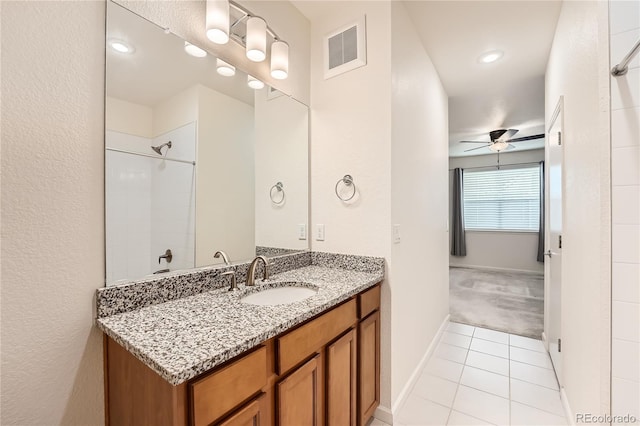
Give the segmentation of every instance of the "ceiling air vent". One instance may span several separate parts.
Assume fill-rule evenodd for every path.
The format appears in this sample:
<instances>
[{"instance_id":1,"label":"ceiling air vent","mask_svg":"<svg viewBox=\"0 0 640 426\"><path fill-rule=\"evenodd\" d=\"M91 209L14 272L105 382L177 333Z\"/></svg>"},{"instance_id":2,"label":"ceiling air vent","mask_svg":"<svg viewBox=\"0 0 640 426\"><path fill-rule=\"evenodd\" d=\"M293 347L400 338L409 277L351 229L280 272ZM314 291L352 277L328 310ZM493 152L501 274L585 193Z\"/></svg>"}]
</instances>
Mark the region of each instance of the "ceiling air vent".
<instances>
[{"instance_id":1,"label":"ceiling air vent","mask_svg":"<svg viewBox=\"0 0 640 426\"><path fill-rule=\"evenodd\" d=\"M362 66L366 65L366 44L365 17L362 18L326 35L324 41L324 45L325 79L327 79Z\"/></svg>"}]
</instances>

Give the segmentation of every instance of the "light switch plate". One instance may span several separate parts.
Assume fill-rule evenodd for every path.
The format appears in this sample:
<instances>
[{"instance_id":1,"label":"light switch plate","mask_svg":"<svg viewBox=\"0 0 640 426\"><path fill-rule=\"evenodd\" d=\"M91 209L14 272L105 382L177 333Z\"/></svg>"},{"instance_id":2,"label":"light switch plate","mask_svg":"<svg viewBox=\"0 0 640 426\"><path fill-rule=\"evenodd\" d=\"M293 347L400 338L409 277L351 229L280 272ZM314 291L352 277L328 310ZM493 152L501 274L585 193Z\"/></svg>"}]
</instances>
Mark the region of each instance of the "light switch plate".
<instances>
[{"instance_id":1,"label":"light switch plate","mask_svg":"<svg viewBox=\"0 0 640 426\"><path fill-rule=\"evenodd\" d=\"M316 240L319 241L324 241L325 239L325 225L323 224L317 224L316 227Z\"/></svg>"},{"instance_id":2,"label":"light switch plate","mask_svg":"<svg viewBox=\"0 0 640 426\"><path fill-rule=\"evenodd\" d=\"M307 235L306 224L299 224L298 227L298 239L301 240L305 240L307 239Z\"/></svg>"},{"instance_id":3,"label":"light switch plate","mask_svg":"<svg viewBox=\"0 0 640 426\"><path fill-rule=\"evenodd\" d=\"M399 243L401 242L400 229L400 224L394 224L393 227L393 242L395 243Z\"/></svg>"}]
</instances>

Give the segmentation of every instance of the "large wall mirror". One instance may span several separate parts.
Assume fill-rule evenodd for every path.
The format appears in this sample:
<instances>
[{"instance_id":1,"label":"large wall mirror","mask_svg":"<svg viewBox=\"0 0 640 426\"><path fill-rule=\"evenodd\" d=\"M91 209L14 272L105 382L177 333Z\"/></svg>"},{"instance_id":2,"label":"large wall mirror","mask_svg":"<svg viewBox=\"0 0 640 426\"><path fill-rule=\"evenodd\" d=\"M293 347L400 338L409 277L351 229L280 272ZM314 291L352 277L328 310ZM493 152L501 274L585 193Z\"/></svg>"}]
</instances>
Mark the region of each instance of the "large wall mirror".
<instances>
[{"instance_id":1,"label":"large wall mirror","mask_svg":"<svg viewBox=\"0 0 640 426\"><path fill-rule=\"evenodd\" d=\"M217 73L217 57L188 45L184 40L112 2L107 2L106 93L106 283L111 285L128 280L219 263L213 256L219 250L225 251L232 262L245 261L259 254L274 255L308 249L308 240L301 235L308 223L308 107L292 98L268 87L256 90L248 87L248 75L237 69L232 77Z\"/></svg>"}]
</instances>

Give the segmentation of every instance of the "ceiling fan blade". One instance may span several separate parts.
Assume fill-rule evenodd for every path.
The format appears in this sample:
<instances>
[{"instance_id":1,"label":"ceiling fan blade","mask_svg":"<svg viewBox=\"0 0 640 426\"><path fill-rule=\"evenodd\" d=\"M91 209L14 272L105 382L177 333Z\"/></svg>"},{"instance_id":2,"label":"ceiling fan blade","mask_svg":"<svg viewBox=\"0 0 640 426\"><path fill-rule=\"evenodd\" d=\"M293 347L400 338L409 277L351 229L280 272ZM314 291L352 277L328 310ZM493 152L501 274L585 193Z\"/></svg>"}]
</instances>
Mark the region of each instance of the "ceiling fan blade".
<instances>
[{"instance_id":1,"label":"ceiling fan blade","mask_svg":"<svg viewBox=\"0 0 640 426\"><path fill-rule=\"evenodd\" d=\"M496 140L499 141L505 141L515 135L518 131L517 129L508 129Z\"/></svg>"},{"instance_id":2,"label":"ceiling fan blade","mask_svg":"<svg viewBox=\"0 0 640 426\"><path fill-rule=\"evenodd\" d=\"M490 142L482 141L459 141L459 143L478 143L487 144Z\"/></svg>"},{"instance_id":3,"label":"ceiling fan blade","mask_svg":"<svg viewBox=\"0 0 640 426\"><path fill-rule=\"evenodd\" d=\"M463 152L467 152L479 149L485 148L491 145L485 145L485 146L473 148L466 150Z\"/></svg>"},{"instance_id":4,"label":"ceiling fan blade","mask_svg":"<svg viewBox=\"0 0 640 426\"><path fill-rule=\"evenodd\" d=\"M531 140L542 139L546 136L543 134L540 134L536 135L528 136L506 140L505 142L509 143L516 142L528 141Z\"/></svg>"}]
</instances>

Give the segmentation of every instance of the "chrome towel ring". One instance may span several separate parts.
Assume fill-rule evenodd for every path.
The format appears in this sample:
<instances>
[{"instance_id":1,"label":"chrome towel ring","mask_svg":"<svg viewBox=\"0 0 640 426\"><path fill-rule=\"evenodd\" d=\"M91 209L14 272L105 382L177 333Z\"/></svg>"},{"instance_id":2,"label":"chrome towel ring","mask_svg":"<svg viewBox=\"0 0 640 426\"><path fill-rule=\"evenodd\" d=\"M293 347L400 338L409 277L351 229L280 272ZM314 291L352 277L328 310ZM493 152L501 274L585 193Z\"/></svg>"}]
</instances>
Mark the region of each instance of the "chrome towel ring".
<instances>
[{"instance_id":1,"label":"chrome towel ring","mask_svg":"<svg viewBox=\"0 0 640 426\"><path fill-rule=\"evenodd\" d=\"M348 201L354 198L357 189L352 177L352 176L347 174L342 178L337 181L335 188L335 192L338 198L343 201ZM338 191L338 188L340 184L341 183L348 187L353 187L353 190L351 195L347 198L343 198Z\"/></svg>"},{"instance_id":2,"label":"chrome towel ring","mask_svg":"<svg viewBox=\"0 0 640 426\"><path fill-rule=\"evenodd\" d=\"M285 193L284 191L282 182L278 182L270 188L270 198L273 203L279 205L283 204L285 199ZM281 196L279 200L277 200L277 194L281 192ZM276 190L274 194L274 189Z\"/></svg>"}]
</instances>

